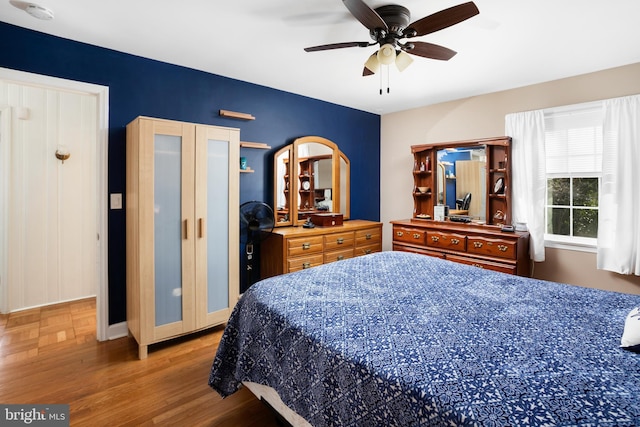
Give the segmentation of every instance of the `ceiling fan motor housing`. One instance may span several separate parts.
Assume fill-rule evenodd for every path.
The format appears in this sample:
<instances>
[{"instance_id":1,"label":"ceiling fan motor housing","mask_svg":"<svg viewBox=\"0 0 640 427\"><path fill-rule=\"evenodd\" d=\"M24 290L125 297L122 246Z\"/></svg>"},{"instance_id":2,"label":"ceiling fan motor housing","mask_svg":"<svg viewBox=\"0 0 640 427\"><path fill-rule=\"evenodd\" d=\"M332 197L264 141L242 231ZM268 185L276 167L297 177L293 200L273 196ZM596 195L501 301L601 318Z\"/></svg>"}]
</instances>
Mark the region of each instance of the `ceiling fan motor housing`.
<instances>
[{"instance_id":1,"label":"ceiling fan motor housing","mask_svg":"<svg viewBox=\"0 0 640 427\"><path fill-rule=\"evenodd\" d=\"M375 32L373 29L371 32L371 37L376 41L382 44L387 43L391 43L395 45L395 41L403 36L403 30L409 25L411 17L408 9L399 5L386 5L376 8L375 10L388 26L389 34L387 34L381 39L380 34Z\"/></svg>"}]
</instances>

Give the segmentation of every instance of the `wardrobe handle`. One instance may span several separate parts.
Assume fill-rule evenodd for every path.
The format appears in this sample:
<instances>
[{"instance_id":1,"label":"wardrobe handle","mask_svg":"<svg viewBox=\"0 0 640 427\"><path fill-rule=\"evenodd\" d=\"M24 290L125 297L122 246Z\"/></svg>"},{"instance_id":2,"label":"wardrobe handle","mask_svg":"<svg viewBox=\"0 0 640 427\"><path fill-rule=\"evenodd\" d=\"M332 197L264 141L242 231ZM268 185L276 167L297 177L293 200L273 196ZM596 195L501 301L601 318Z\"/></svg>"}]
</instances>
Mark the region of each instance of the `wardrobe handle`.
<instances>
[{"instance_id":1,"label":"wardrobe handle","mask_svg":"<svg viewBox=\"0 0 640 427\"><path fill-rule=\"evenodd\" d=\"M185 238L187 241L190 237L189 236L189 223L188 219L185 219L184 222L184 230Z\"/></svg>"},{"instance_id":2,"label":"wardrobe handle","mask_svg":"<svg viewBox=\"0 0 640 427\"><path fill-rule=\"evenodd\" d=\"M198 221L199 234L199 238L203 238L205 235L205 225L204 218L199 218Z\"/></svg>"}]
</instances>

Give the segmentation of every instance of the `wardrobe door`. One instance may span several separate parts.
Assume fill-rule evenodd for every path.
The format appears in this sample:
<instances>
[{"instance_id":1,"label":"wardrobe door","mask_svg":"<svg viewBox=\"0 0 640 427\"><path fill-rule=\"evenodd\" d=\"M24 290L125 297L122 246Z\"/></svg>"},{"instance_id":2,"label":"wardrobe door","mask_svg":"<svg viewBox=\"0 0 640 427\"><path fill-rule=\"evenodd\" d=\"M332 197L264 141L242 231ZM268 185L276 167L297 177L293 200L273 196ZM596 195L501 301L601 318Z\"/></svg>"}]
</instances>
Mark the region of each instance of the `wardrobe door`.
<instances>
[{"instance_id":1,"label":"wardrobe door","mask_svg":"<svg viewBox=\"0 0 640 427\"><path fill-rule=\"evenodd\" d=\"M195 275L194 269L195 261L194 247L195 235L194 206L194 162L195 156L194 125L179 123L145 121L152 128L151 132L145 133L143 124L142 135L149 135L153 149L152 158L147 159L152 169L152 185L148 185L150 198L143 204L148 210L146 217L152 220L145 225L150 238L142 238L153 244L151 251L141 252L150 258L145 265L151 266L152 279L146 280L143 274L143 289L148 292L150 308L154 311L146 321L153 322L153 341L169 337L191 330L195 327L194 296L193 286Z\"/></svg>"},{"instance_id":2,"label":"wardrobe door","mask_svg":"<svg viewBox=\"0 0 640 427\"><path fill-rule=\"evenodd\" d=\"M239 290L239 133L237 129L203 126L196 127L196 220L197 224L196 249L196 284L197 328L226 322L238 298Z\"/></svg>"}]
</instances>

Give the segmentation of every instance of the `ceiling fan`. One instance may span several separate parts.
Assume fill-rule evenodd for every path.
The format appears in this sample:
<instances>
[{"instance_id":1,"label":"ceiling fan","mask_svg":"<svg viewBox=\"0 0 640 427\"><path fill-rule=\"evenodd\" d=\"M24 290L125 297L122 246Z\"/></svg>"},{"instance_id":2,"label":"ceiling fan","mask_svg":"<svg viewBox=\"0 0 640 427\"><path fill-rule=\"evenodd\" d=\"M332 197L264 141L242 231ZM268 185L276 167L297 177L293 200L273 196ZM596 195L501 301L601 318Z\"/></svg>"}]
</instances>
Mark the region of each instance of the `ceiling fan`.
<instances>
[{"instance_id":1,"label":"ceiling fan","mask_svg":"<svg viewBox=\"0 0 640 427\"><path fill-rule=\"evenodd\" d=\"M388 65L394 62L401 72L414 60L408 54L445 61L451 59L457 52L442 46L422 41L403 41L435 32L459 23L480 13L473 1L448 8L411 23L410 11L401 5L385 5L373 9L361 0L343 0L344 4L354 17L369 29L372 42L349 42L328 44L304 48L305 51L310 52L353 47L367 47L375 45L381 46L366 62L363 71L363 76L373 75L377 72L381 64Z\"/></svg>"}]
</instances>

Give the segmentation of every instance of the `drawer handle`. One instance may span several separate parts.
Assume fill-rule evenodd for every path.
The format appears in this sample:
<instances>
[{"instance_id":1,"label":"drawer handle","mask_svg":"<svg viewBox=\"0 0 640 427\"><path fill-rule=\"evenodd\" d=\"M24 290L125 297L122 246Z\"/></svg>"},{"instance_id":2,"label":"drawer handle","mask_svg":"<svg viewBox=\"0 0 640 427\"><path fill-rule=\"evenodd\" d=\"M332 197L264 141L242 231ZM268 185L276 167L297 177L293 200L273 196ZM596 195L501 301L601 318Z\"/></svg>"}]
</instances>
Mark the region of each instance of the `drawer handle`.
<instances>
[{"instance_id":1,"label":"drawer handle","mask_svg":"<svg viewBox=\"0 0 640 427\"><path fill-rule=\"evenodd\" d=\"M452 244L457 245L460 243L460 240L456 238L452 238L451 241Z\"/></svg>"},{"instance_id":2,"label":"drawer handle","mask_svg":"<svg viewBox=\"0 0 640 427\"><path fill-rule=\"evenodd\" d=\"M344 238L337 238L336 242L338 243L336 244L343 244L344 240Z\"/></svg>"},{"instance_id":3,"label":"drawer handle","mask_svg":"<svg viewBox=\"0 0 640 427\"><path fill-rule=\"evenodd\" d=\"M483 245L483 243L481 242L474 242L474 247L477 248L481 248Z\"/></svg>"},{"instance_id":4,"label":"drawer handle","mask_svg":"<svg viewBox=\"0 0 640 427\"><path fill-rule=\"evenodd\" d=\"M373 252L372 251L371 249L365 249L364 252L365 254L369 254Z\"/></svg>"},{"instance_id":5,"label":"drawer handle","mask_svg":"<svg viewBox=\"0 0 640 427\"><path fill-rule=\"evenodd\" d=\"M310 249L311 245L310 243L303 243L302 245L302 249L305 250Z\"/></svg>"},{"instance_id":6,"label":"drawer handle","mask_svg":"<svg viewBox=\"0 0 640 427\"><path fill-rule=\"evenodd\" d=\"M339 255L337 258L338 262L339 260L343 260L344 258L344 256L343 255Z\"/></svg>"},{"instance_id":7,"label":"drawer handle","mask_svg":"<svg viewBox=\"0 0 640 427\"><path fill-rule=\"evenodd\" d=\"M439 241L439 237L437 236L431 236L431 240L434 242L438 242Z\"/></svg>"},{"instance_id":8,"label":"drawer handle","mask_svg":"<svg viewBox=\"0 0 640 427\"><path fill-rule=\"evenodd\" d=\"M477 267L482 269L483 267L484 269L483 265L475 263L473 264L472 265L472 266Z\"/></svg>"},{"instance_id":9,"label":"drawer handle","mask_svg":"<svg viewBox=\"0 0 640 427\"><path fill-rule=\"evenodd\" d=\"M498 245L498 249L503 252L506 252L508 248L508 246L504 245Z\"/></svg>"},{"instance_id":10,"label":"drawer handle","mask_svg":"<svg viewBox=\"0 0 640 427\"><path fill-rule=\"evenodd\" d=\"M304 269L307 269L311 267L311 263L310 262L306 262L302 264L302 268Z\"/></svg>"},{"instance_id":11,"label":"drawer handle","mask_svg":"<svg viewBox=\"0 0 640 427\"><path fill-rule=\"evenodd\" d=\"M414 233L413 236L414 239L420 239L421 235L418 233Z\"/></svg>"},{"instance_id":12,"label":"drawer handle","mask_svg":"<svg viewBox=\"0 0 640 427\"><path fill-rule=\"evenodd\" d=\"M401 237L405 234L401 231L397 231L396 234L398 237Z\"/></svg>"},{"instance_id":13,"label":"drawer handle","mask_svg":"<svg viewBox=\"0 0 640 427\"><path fill-rule=\"evenodd\" d=\"M372 234L368 233L367 235L366 233L365 239L368 240L372 239Z\"/></svg>"}]
</instances>

